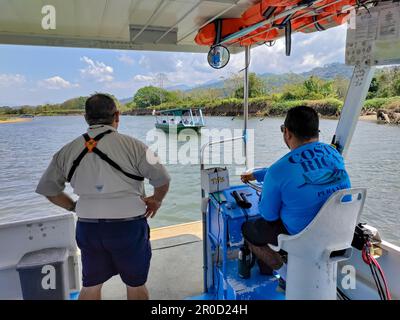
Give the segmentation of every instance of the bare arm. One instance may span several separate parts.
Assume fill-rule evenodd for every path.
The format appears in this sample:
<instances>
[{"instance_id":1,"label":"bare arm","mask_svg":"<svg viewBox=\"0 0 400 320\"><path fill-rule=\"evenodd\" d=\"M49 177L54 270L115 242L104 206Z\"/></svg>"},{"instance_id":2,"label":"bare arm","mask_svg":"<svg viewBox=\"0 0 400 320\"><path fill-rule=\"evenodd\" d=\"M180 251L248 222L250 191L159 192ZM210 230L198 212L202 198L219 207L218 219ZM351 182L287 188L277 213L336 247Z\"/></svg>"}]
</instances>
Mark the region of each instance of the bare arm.
<instances>
[{"instance_id":1,"label":"bare arm","mask_svg":"<svg viewBox=\"0 0 400 320\"><path fill-rule=\"evenodd\" d=\"M167 193L169 189L169 183L166 184L159 187L154 187L154 194L151 196L144 198L143 199L147 206L145 214L146 218L153 218L158 210L161 206L163 200Z\"/></svg>"},{"instance_id":2,"label":"bare arm","mask_svg":"<svg viewBox=\"0 0 400 320\"><path fill-rule=\"evenodd\" d=\"M75 211L75 203L70 196L63 192L55 196L48 196L46 197L49 201L58 206L69 211Z\"/></svg>"},{"instance_id":3,"label":"bare arm","mask_svg":"<svg viewBox=\"0 0 400 320\"><path fill-rule=\"evenodd\" d=\"M169 183L166 184L160 187L154 188L154 192L153 196L157 201L162 202L162 201L165 197L169 189Z\"/></svg>"},{"instance_id":4,"label":"bare arm","mask_svg":"<svg viewBox=\"0 0 400 320\"><path fill-rule=\"evenodd\" d=\"M254 181L255 179L255 178L252 172L246 172L241 175L241 181L244 183L246 183L250 181Z\"/></svg>"}]
</instances>

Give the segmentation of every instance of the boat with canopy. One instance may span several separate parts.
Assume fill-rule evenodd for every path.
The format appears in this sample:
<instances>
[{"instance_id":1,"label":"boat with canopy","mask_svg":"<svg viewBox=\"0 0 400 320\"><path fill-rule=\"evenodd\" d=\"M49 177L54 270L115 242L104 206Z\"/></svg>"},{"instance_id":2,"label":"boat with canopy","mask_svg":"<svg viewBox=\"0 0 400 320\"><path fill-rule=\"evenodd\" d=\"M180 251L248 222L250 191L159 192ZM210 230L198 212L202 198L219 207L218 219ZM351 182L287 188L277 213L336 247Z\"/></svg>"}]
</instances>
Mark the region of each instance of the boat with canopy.
<instances>
[{"instance_id":1,"label":"boat with canopy","mask_svg":"<svg viewBox=\"0 0 400 320\"><path fill-rule=\"evenodd\" d=\"M154 110L153 114L155 117L155 127L162 130L167 133L173 132L178 133L185 129L200 132L201 128L205 126L203 115L201 109L180 108L178 109L171 109L158 111Z\"/></svg>"}]
</instances>

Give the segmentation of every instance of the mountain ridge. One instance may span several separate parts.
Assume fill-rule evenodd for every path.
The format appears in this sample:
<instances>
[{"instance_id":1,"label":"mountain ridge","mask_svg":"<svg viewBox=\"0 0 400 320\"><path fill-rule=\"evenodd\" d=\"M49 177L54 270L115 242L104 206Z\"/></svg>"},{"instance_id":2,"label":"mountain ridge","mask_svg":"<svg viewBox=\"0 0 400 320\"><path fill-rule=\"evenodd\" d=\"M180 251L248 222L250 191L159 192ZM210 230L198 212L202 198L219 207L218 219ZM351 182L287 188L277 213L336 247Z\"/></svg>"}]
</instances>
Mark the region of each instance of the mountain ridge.
<instances>
[{"instance_id":1,"label":"mountain ridge","mask_svg":"<svg viewBox=\"0 0 400 320\"><path fill-rule=\"evenodd\" d=\"M336 62L313 68L311 70L298 73L293 72L281 73L273 73L269 72L256 75L264 80L268 91L281 87L286 84L290 84L302 82L311 76L315 76L325 80L332 80L337 77L341 77L349 80L352 74L353 67L344 64L339 62ZM219 89L224 89L227 79L216 80L218 79L212 79L214 80L209 80L202 84L194 86L190 86L185 84L179 84L167 87L164 89L171 91L175 91L177 90L189 93L196 90ZM129 103L133 98L118 99L123 104L126 99Z\"/></svg>"}]
</instances>

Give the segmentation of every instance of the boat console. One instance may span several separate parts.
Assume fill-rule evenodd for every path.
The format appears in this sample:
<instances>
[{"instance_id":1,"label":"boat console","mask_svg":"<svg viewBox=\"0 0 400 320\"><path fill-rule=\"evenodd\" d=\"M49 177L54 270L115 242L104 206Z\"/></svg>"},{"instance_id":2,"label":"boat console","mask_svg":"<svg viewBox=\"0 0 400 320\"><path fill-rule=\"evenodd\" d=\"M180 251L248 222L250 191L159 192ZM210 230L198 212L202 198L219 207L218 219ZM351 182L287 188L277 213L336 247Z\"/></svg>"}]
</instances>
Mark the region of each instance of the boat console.
<instances>
[{"instance_id":1,"label":"boat console","mask_svg":"<svg viewBox=\"0 0 400 320\"><path fill-rule=\"evenodd\" d=\"M217 299L253 300L262 299L281 300L285 298L285 294L277 289L279 276L270 276L261 274L256 263L251 269L249 278L246 279L242 277L239 271L239 253L243 244L243 238L241 230L242 224L247 220L259 218L258 204L259 196L255 190L245 185L230 187L220 192L211 193L209 197L207 221L208 251L209 261L207 271L208 278L212 281L209 282L209 292L210 298Z\"/></svg>"},{"instance_id":2,"label":"boat console","mask_svg":"<svg viewBox=\"0 0 400 320\"><path fill-rule=\"evenodd\" d=\"M247 185L229 186L229 171L225 168L211 168L207 169L203 167L201 173L201 181L203 197L202 209L203 217L204 292L207 293L201 298L210 299L233 299L238 300L273 299L285 299L285 294L278 290L279 275L264 275L260 273L259 268L250 253L247 257L243 257L244 241L241 230L241 226L245 221L259 218L260 214L258 209L259 193L255 188ZM246 269L245 274L242 268Z\"/></svg>"}]
</instances>

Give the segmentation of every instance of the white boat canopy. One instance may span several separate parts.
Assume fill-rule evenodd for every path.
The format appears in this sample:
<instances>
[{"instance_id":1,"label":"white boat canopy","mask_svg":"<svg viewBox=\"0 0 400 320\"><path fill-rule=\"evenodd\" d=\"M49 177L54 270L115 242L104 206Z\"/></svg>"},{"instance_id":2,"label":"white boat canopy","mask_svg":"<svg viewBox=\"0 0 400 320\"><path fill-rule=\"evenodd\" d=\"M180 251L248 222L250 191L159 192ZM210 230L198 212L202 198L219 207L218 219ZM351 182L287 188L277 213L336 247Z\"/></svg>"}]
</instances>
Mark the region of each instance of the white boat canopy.
<instances>
[{"instance_id":1,"label":"white boat canopy","mask_svg":"<svg viewBox=\"0 0 400 320\"><path fill-rule=\"evenodd\" d=\"M255 0L88 0L0 0L0 43L5 44L38 45L48 46L77 47L158 51L206 52L210 49L205 46L195 45L194 38L198 30L203 26L218 18L228 18L238 17L249 7L259 1ZM54 12L55 24L49 26L48 16ZM241 48L232 48L230 52L235 53ZM45 28L41 25L45 19Z\"/></svg>"}]
</instances>

